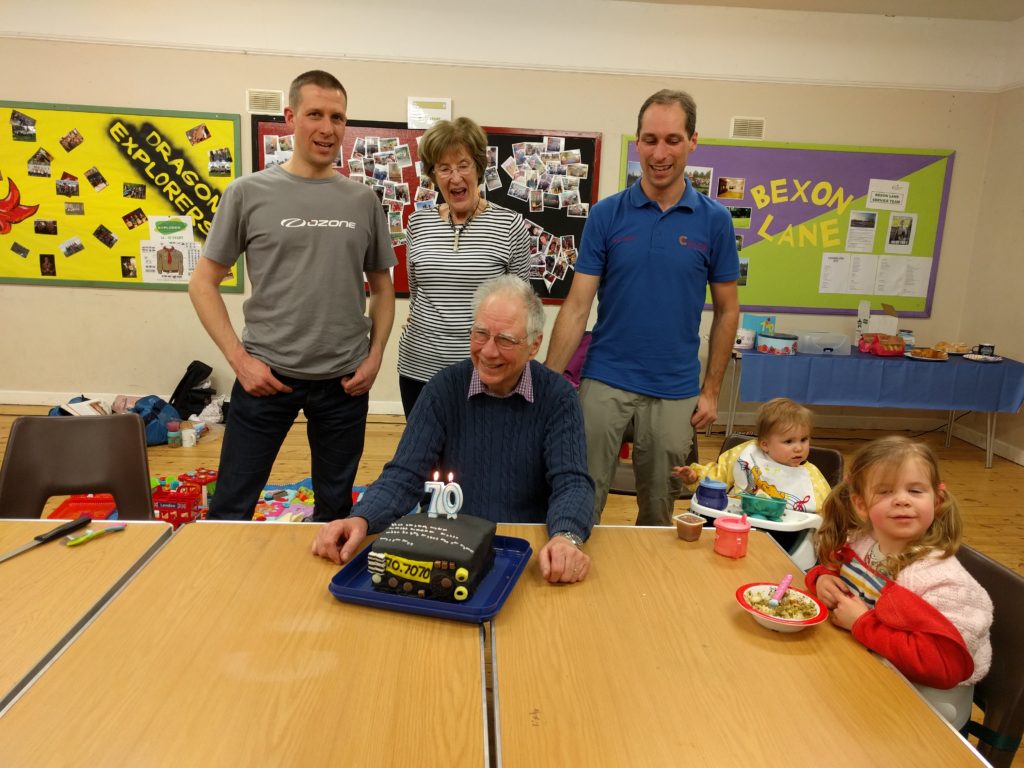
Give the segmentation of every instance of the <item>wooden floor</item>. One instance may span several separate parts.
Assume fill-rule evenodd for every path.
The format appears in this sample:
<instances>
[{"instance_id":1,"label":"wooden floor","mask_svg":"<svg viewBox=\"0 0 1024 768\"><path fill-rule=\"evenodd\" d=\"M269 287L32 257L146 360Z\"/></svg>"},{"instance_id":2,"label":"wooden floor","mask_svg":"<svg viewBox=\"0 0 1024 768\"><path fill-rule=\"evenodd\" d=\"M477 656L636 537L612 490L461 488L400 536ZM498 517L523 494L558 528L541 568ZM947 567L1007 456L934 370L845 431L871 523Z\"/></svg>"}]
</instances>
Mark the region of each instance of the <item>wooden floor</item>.
<instances>
[{"instance_id":1,"label":"wooden floor","mask_svg":"<svg viewBox=\"0 0 1024 768\"><path fill-rule=\"evenodd\" d=\"M949 448L944 448L944 433L935 432L918 436L934 448L941 462L943 478L948 488L958 499L965 518L965 542L1024 575L1024 527L1020 523L1021 501L1024 490L1024 467L995 456L992 469L985 470L983 450L954 438ZM153 447L149 451L151 475L171 477L201 467L216 468L224 427L215 424L194 448ZM356 480L360 486L371 483L394 452L404 428L402 417L371 416L368 422L366 444ZM309 476L309 456L304 423L299 422L291 430L271 474L270 482L276 484L294 483ZM863 443L886 433L876 431L820 430L812 438L816 444L837 449L848 457ZM635 497L611 494L603 518L604 524L634 524L636 515ZM45 408L0 405L0 455L5 450L11 422L19 415L45 413ZM718 434L698 437L700 460L707 463L716 457L723 438ZM1022 749L1013 761L1013 768L1024 768L1024 753ZM47 513L63 499L54 497L47 505ZM679 501L679 511L688 503Z\"/></svg>"},{"instance_id":2,"label":"wooden floor","mask_svg":"<svg viewBox=\"0 0 1024 768\"><path fill-rule=\"evenodd\" d=\"M1024 575L1024 527L1019 523L1024 495L1024 467L995 456L992 469L984 469L984 451L954 437L949 448L944 448L944 433L934 432L920 437L934 448L940 458L944 482L959 501L965 518L965 542ZM183 472L201 467L217 468L223 427L215 424L194 448L152 447L149 452L151 475L174 477ZM357 484L368 485L377 477L384 464L393 454L404 427L402 417L371 416L367 429L366 445L357 476ZM304 424L300 422L293 427L273 469L270 482L280 484L297 482L309 476L309 456ZM816 444L837 449L847 457L866 441L885 433L874 431L820 430L813 437ZM603 518L604 524L633 524L636 516L635 497L611 494ZM43 408L27 406L0 406L0 452L5 448L11 421L18 415L45 412ZM722 440L721 435L699 437L700 460L707 463L715 458ZM53 499L47 509L55 506L61 499ZM681 511L687 502L677 502Z\"/></svg>"}]
</instances>

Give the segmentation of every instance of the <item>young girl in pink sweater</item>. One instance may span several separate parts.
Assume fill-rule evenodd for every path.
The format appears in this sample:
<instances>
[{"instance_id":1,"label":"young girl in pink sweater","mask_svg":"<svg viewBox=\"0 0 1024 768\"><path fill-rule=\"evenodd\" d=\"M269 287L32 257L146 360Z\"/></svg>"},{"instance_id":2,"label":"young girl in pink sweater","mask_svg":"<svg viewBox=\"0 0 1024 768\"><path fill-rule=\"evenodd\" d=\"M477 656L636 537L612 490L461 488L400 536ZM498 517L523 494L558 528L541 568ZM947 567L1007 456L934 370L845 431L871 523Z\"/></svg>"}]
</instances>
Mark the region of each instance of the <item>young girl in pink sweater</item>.
<instances>
[{"instance_id":1,"label":"young girl in pink sweater","mask_svg":"<svg viewBox=\"0 0 1024 768\"><path fill-rule=\"evenodd\" d=\"M815 540L819 564L806 575L807 586L829 607L833 623L851 632L855 639L893 664L958 729L969 719L974 685L986 675L991 663L990 628L994 612L988 594L954 557L961 541L962 521L956 502L940 480L937 460L928 446L900 437L887 437L866 445L853 457L847 478L833 489L823 507L824 522Z\"/></svg>"}]
</instances>

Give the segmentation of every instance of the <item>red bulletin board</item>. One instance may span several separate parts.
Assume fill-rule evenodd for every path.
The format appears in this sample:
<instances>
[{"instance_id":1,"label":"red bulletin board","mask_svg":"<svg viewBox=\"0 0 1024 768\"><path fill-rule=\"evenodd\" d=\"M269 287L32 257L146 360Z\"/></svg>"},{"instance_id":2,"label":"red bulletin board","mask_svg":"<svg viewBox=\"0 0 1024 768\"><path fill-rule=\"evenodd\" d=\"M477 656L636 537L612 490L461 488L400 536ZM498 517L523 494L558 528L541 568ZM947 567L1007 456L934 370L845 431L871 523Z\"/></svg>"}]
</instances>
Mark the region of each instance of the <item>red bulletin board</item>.
<instances>
[{"instance_id":1,"label":"red bulletin board","mask_svg":"<svg viewBox=\"0 0 1024 768\"><path fill-rule=\"evenodd\" d=\"M543 143L547 137L559 137L566 150L576 151L587 173L579 180L579 197L589 206L597 201L601 139L601 134L551 130L482 127L488 136L488 144L497 148L497 161L499 165L513 155L513 145L524 142ZM522 214L529 224L543 234L542 243L551 235L556 239L572 237L575 248L579 248L586 217L567 216L567 210L552 208L532 212L528 203L509 195L510 177L503 168L497 171L502 185L484 192L487 199ZM408 146L412 164L402 169L402 182L408 184L412 199L419 184L415 163L419 160L417 140L425 130L407 128L404 123L351 120L347 125L338 172L348 175L348 162L357 140L372 137L397 139L399 145ZM535 254L531 284L545 303L560 304L568 294L574 273L575 253L568 261L563 255L561 264L555 264L543 253ZM273 151L277 138L291 134L282 116L252 116L252 168L259 171L267 166L267 151ZM406 245L397 243L394 251L399 262L394 269L394 284L397 297L409 297L409 286L406 265ZM402 228L406 228L415 206L410 202L402 211Z\"/></svg>"},{"instance_id":2,"label":"red bulletin board","mask_svg":"<svg viewBox=\"0 0 1024 768\"><path fill-rule=\"evenodd\" d=\"M347 125L341 155L345 163L344 167L338 167L339 172L348 175L347 161L351 154L356 140L370 136L398 138L400 144L407 144L414 164L403 169L403 182L408 184L413 194L419 182L414 163L419 160L416 139L425 132L420 129L407 129L403 123L350 120ZM252 116L252 132L253 170L261 170L266 167L266 136L289 136L293 132L286 126L283 116ZM396 296L407 299L409 295L409 286L406 268L406 245L395 245L395 252L398 262L393 271L393 277ZM407 205L402 214L403 228L407 227L409 215L415 210L414 205Z\"/></svg>"}]
</instances>

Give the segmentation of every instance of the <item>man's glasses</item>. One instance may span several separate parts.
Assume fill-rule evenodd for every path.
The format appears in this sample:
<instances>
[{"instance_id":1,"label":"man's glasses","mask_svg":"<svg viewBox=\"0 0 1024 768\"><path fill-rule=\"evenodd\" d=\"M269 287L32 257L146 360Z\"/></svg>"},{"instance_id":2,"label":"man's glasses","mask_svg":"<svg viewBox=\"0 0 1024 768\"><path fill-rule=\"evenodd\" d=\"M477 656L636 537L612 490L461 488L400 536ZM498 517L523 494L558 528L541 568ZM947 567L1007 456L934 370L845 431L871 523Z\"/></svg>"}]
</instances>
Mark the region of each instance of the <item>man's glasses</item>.
<instances>
[{"instance_id":1,"label":"man's glasses","mask_svg":"<svg viewBox=\"0 0 1024 768\"><path fill-rule=\"evenodd\" d=\"M470 331L470 342L483 346L492 338L498 348L506 351L511 350L525 342L527 338L517 338L504 334L492 334L486 329L474 326Z\"/></svg>"},{"instance_id":2,"label":"man's glasses","mask_svg":"<svg viewBox=\"0 0 1024 768\"><path fill-rule=\"evenodd\" d=\"M464 160L455 166L443 165L436 166L435 172L438 177L447 179L457 173L462 177L468 176L475 168L474 164Z\"/></svg>"}]
</instances>

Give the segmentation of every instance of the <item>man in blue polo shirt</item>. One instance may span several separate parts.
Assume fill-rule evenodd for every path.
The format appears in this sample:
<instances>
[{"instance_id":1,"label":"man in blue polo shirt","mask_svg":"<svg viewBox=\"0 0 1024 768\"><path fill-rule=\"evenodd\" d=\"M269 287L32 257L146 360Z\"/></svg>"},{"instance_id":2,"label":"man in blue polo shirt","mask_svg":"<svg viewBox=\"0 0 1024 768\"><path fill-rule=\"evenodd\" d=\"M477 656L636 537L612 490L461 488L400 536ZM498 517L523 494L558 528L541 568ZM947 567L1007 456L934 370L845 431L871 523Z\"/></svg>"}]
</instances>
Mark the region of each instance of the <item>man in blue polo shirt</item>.
<instances>
[{"instance_id":1,"label":"man in blue polo shirt","mask_svg":"<svg viewBox=\"0 0 1024 768\"><path fill-rule=\"evenodd\" d=\"M637 479L638 525L668 525L679 489L671 468L685 463L694 432L715 421L721 384L735 336L739 312L736 283L740 272L732 220L727 208L696 191L684 174L688 156L697 147L696 106L691 96L681 91L662 90L646 99L638 114L637 145L643 174L639 183L594 205L585 228L571 288L555 322L546 364L561 373L581 340L595 296L598 300L597 320L582 375L581 395L587 441L589 471L596 485L595 520L599 522L614 473L624 428L635 418L634 467ZM702 386L700 382L699 332L707 285L710 289L713 313L708 360Z\"/></svg>"}]
</instances>

